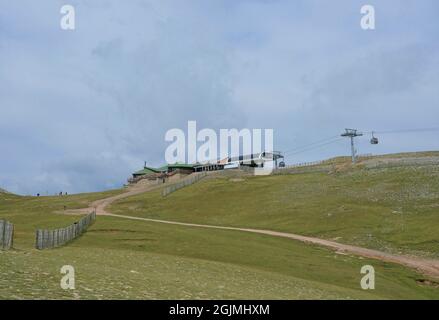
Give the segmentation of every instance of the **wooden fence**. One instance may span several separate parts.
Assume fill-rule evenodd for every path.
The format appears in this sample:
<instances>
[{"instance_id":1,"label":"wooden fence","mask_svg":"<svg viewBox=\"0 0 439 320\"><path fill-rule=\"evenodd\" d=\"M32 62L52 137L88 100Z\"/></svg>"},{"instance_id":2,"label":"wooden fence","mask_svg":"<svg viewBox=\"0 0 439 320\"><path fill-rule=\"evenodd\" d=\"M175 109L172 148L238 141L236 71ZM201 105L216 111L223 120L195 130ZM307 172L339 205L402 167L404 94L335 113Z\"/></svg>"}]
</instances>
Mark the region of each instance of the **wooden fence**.
<instances>
[{"instance_id":1,"label":"wooden fence","mask_svg":"<svg viewBox=\"0 0 439 320\"><path fill-rule=\"evenodd\" d=\"M13 224L5 220L0 220L0 250L9 250L13 245L13 235L14 229Z\"/></svg>"},{"instance_id":2,"label":"wooden fence","mask_svg":"<svg viewBox=\"0 0 439 320\"><path fill-rule=\"evenodd\" d=\"M192 184L196 183L207 175L207 172L202 172L198 173L194 173L190 175L191 176L185 178L181 181L169 186L164 188L162 191L162 196L164 197L180 189Z\"/></svg>"},{"instance_id":3,"label":"wooden fence","mask_svg":"<svg viewBox=\"0 0 439 320\"><path fill-rule=\"evenodd\" d=\"M97 213L93 212L82 218L77 222L67 227L53 230L46 230L38 229L36 232L36 248L41 250L42 249L48 249L57 247L62 246L73 240L78 237L95 221Z\"/></svg>"}]
</instances>

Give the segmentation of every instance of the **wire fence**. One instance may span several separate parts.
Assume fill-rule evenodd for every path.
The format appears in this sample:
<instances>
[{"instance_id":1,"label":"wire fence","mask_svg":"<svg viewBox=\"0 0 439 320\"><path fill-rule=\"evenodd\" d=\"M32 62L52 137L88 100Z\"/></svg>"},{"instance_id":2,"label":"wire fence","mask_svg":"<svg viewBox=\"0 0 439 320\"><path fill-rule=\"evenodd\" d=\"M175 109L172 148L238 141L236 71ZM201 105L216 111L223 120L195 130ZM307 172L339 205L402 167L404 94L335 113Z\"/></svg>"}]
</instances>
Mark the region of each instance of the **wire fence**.
<instances>
[{"instance_id":1,"label":"wire fence","mask_svg":"<svg viewBox=\"0 0 439 320\"><path fill-rule=\"evenodd\" d=\"M165 197L170 194L180 189L195 183L202 179L203 178L207 175L207 172L199 172L201 173L196 173L192 174L188 177L185 178L181 181L169 186L164 188L162 191L162 196Z\"/></svg>"},{"instance_id":2,"label":"wire fence","mask_svg":"<svg viewBox=\"0 0 439 320\"><path fill-rule=\"evenodd\" d=\"M315 166L308 165L310 166L302 166L292 167L294 166L288 167L275 169L272 174L277 175L289 174L310 173L315 173L319 172L324 173L328 173L334 170L334 166L332 165L325 165Z\"/></svg>"},{"instance_id":3,"label":"wire fence","mask_svg":"<svg viewBox=\"0 0 439 320\"><path fill-rule=\"evenodd\" d=\"M279 170L283 170L292 168L305 167L314 166L322 164L326 161L324 160L319 160L321 161L308 162L304 162L291 165L288 165L284 167L278 167Z\"/></svg>"},{"instance_id":4,"label":"wire fence","mask_svg":"<svg viewBox=\"0 0 439 320\"><path fill-rule=\"evenodd\" d=\"M13 224L5 220L0 220L0 249L3 250L8 250L12 248L13 244L13 238L14 228Z\"/></svg>"},{"instance_id":5,"label":"wire fence","mask_svg":"<svg viewBox=\"0 0 439 320\"><path fill-rule=\"evenodd\" d=\"M49 249L58 247L66 244L75 239L85 232L90 225L96 220L96 212L93 212L82 218L77 222L67 227L53 230L49 230L39 229L36 232L36 248L41 250L42 249Z\"/></svg>"}]
</instances>

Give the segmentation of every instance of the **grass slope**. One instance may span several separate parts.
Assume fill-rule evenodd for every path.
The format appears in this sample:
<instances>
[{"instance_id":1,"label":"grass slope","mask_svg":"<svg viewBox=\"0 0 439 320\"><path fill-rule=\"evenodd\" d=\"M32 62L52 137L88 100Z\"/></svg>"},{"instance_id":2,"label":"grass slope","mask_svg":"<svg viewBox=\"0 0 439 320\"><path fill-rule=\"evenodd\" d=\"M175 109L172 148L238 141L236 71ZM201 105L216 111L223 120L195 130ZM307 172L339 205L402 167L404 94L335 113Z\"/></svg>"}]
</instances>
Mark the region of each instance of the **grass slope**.
<instances>
[{"instance_id":1,"label":"grass slope","mask_svg":"<svg viewBox=\"0 0 439 320\"><path fill-rule=\"evenodd\" d=\"M439 166L428 166L385 169L363 170L359 169L330 174L322 173L315 173L262 177L248 177L244 179L232 179L228 177L206 180L178 191L163 199L158 191L123 199L114 204L109 208L113 213L144 217L217 225L249 227L277 230L332 239L343 242L393 252L413 253L439 258L439 171Z\"/></svg>"},{"instance_id":2,"label":"grass slope","mask_svg":"<svg viewBox=\"0 0 439 320\"><path fill-rule=\"evenodd\" d=\"M0 299L30 298L69 299L183 299L187 298L250 299L408 299L439 299L438 285L425 285L418 281L426 278L413 271L397 265L346 255L337 254L330 250L286 239L234 231L204 229L128 220L111 217L99 217L94 225L81 237L67 246L52 250L39 251L33 248L36 228L51 228L69 225L79 217L59 214L65 206L70 209L87 207L92 201L122 192L122 189L107 192L57 197L21 197L10 194L0 194L0 217L15 223L14 251L0 252ZM126 199L111 208L117 213L205 223L253 226L320 235L326 237L343 236L342 241L362 241L366 232L381 237L395 249L401 241L407 241L405 234L380 232L384 226L391 231L396 220L380 221L383 210L394 210L395 203L401 208L410 231L415 233L414 244L407 246L429 254L436 246L430 233L435 227L434 205L436 201L437 173L420 170L409 174L401 172L376 173L352 172L332 176L309 174L305 175L251 178L240 181L223 178L208 180L178 191L163 200L158 191ZM360 287L360 267L366 264L374 265L376 272L376 290L363 291ZM65 264L74 265L76 273L76 290L65 291L60 288L60 268ZM412 191L407 193L413 203L406 201L401 190L409 187L408 179L412 179ZM355 188L372 188L368 195L357 195ZM364 226L366 218L359 213L370 216L371 220ZM365 243L372 246L375 242L366 237ZM322 208L333 215L322 215ZM370 201L369 197L378 198L378 201ZM421 187L419 182L429 178ZM363 212L353 213L364 207ZM397 184L398 179L406 182Z\"/></svg>"},{"instance_id":3,"label":"grass slope","mask_svg":"<svg viewBox=\"0 0 439 320\"><path fill-rule=\"evenodd\" d=\"M412 271L399 266L335 253L325 249L283 239L232 231L212 230L148 223L141 223L109 217L100 217L86 234L68 246L53 250L39 251L29 248L0 253L0 298L101 299L107 298L126 299L187 299L211 298L232 299L363 299L409 298L422 299L439 298L439 292L433 287L418 284L417 280L423 278ZM376 290L366 292L360 288L360 267L371 263L376 269ZM65 291L60 288L60 268L65 264L74 265L76 274L76 291Z\"/></svg>"}]
</instances>

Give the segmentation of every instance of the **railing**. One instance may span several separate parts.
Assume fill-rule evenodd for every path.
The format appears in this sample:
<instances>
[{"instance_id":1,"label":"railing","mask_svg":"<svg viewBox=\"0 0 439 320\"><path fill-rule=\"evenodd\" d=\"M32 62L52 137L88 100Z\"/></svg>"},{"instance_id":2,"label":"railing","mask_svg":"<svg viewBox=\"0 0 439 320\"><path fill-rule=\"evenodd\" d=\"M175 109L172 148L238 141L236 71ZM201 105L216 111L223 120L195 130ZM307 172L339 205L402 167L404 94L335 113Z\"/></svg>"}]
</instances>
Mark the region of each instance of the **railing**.
<instances>
[{"instance_id":1,"label":"railing","mask_svg":"<svg viewBox=\"0 0 439 320\"><path fill-rule=\"evenodd\" d=\"M97 213L93 212L82 218L77 222L67 227L53 230L44 230L40 229L36 231L36 248L41 250L42 249L48 249L57 247L62 246L75 239L85 232L90 225L95 221Z\"/></svg>"}]
</instances>

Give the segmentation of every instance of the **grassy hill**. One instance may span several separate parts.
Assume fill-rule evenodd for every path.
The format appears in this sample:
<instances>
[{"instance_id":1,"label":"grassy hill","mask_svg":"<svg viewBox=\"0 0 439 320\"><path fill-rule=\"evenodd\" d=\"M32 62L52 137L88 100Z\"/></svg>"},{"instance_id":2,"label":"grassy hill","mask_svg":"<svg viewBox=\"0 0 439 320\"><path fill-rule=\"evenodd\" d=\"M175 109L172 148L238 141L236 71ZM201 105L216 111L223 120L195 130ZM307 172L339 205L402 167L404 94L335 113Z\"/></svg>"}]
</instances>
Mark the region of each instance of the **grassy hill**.
<instances>
[{"instance_id":1,"label":"grassy hill","mask_svg":"<svg viewBox=\"0 0 439 320\"><path fill-rule=\"evenodd\" d=\"M342 242L392 252L414 253L439 258L439 240L437 232L439 228L439 166L426 166L368 170L356 169L329 174L325 173L310 173L263 177L248 177L237 179L220 176L216 179L206 180L176 192L165 198L157 191L121 200L110 207L111 212L118 214L208 224L245 227L262 228L332 239Z\"/></svg>"},{"instance_id":2,"label":"grassy hill","mask_svg":"<svg viewBox=\"0 0 439 320\"><path fill-rule=\"evenodd\" d=\"M333 252L327 249L286 239L235 231L211 230L100 216L90 230L68 246L52 250L39 251L33 248L36 228L52 228L65 226L77 220L78 216L60 214L65 209L85 208L93 201L125 191L114 190L106 192L56 197L22 197L10 194L0 194L0 217L15 223L14 250L0 253L0 298L125 299L183 299L187 298L260 299L390 299L439 299L438 283L402 266ZM429 167L380 169L371 170L357 169L328 174L312 173L263 177L233 176L218 176L184 188L162 199L159 190L121 200L110 207L111 212L126 215L222 225L252 227L294 232L391 251L414 253L437 257L438 247L437 231L439 227L438 215L439 171L438 167ZM60 288L60 268L66 264L74 265L76 272L76 290L66 292ZM366 264L374 265L376 272L376 289L365 291L360 288L360 267Z\"/></svg>"},{"instance_id":3,"label":"grassy hill","mask_svg":"<svg viewBox=\"0 0 439 320\"><path fill-rule=\"evenodd\" d=\"M8 191L2 188L0 188L0 194L3 193L5 194L10 193Z\"/></svg>"}]
</instances>

